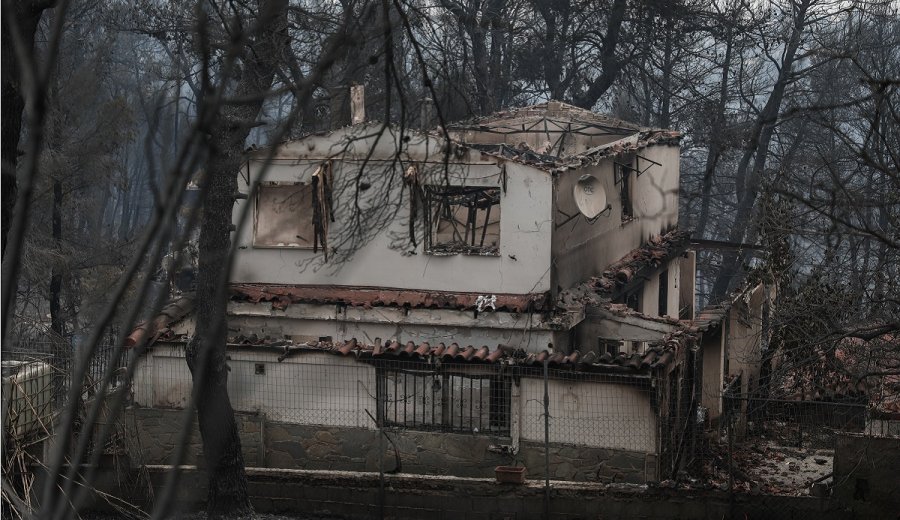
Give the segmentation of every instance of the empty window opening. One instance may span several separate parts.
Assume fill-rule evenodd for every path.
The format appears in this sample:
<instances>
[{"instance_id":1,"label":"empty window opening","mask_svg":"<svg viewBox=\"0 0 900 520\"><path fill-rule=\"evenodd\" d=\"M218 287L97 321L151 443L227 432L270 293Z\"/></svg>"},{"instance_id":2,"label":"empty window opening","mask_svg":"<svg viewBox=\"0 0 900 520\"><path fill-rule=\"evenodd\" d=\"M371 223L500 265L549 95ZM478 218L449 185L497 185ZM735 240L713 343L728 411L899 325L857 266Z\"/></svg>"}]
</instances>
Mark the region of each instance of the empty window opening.
<instances>
[{"instance_id":1,"label":"empty window opening","mask_svg":"<svg viewBox=\"0 0 900 520\"><path fill-rule=\"evenodd\" d=\"M666 269L659 274L659 291L658 316L664 316L668 314L668 270Z\"/></svg>"},{"instance_id":2,"label":"empty window opening","mask_svg":"<svg viewBox=\"0 0 900 520\"><path fill-rule=\"evenodd\" d=\"M274 183L270 184L262 184L257 188L254 237L253 246L260 247L312 248L314 239L313 212L313 190L311 184L297 183Z\"/></svg>"},{"instance_id":3,"label":"empty window opening","mask_svg":"<svg viewBox=\"0 0 900 520\"><path fill-rule=\"evenodd\" d=\"M622 352L623 342L622 340L612 339L598 338L598 348L599 354L609 354L611 357L615 357Z\"/></svg>"},{"instance_id":4,"label":"empty window opening","mask_svg":"<svg viewBox=\"0 0 900 520\"><path fill-rule=\"evenodd\" d=\"M627 307L637 312L641 312L640 307L640 295L641 289L639 288L625 296L625 303Z\"/></svg>"},{"instance_id":5,"label":"empty window opening","mask_svg":"<svg viewBox=\"0 0 900 520\"><path fill-rule=\"evenodd\" d=\"M627 292L620 293L618 296L613 299L613 303L620 304L625 304L628 308L637 312L641 312L640 305L640 296L643 289L643 283Z\"/></svg>"},{"instance_id":6,"label":"empty window opening","mask_svg":"<svg viewBox=\"0 0 900 520\"><path fill-rule=\"evenodd\" d=\"M433 254L467 254L499 256L500 230L500 188L427 186L426 191L426 231L426 252Z\"/></svg>"},{"instance_id":7,"label":"empty window opening","mask_svg":"<svg viewBox=\"0 0 900 520\"><path fill-rule=\"evenodd\" d=\"M632 354L642 354L646 352L647 347L647 343L642 341L627 341L628 348L628 352Z\"/></svg>"},{"instance_id":8,"label":"empty window opening","mask_svg":"<svg viewBox=\"0 0 900 520\"><path fill-rule=\"evenodd\" d=\"M254 247L272 247L323 250L327 254L327 239L329 223L335 222L332 201L332 165L327 162L321 164L313 174L310 183L290 182L269 182L260 184L257 189L254 218Z\"/></svg>"}]
</instances>

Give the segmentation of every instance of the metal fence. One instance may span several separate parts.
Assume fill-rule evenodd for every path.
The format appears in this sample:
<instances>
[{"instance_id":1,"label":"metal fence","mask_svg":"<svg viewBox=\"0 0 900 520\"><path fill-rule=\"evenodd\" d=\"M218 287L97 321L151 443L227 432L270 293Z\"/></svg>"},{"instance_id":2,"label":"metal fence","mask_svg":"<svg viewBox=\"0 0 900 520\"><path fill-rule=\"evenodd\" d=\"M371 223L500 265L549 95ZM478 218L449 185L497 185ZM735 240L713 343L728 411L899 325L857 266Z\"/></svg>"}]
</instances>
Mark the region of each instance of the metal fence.
<instances>
[{"instance_id":1,"label":"metal fence","mask_svg":"<svg viewBox=\"0 0 900 520\"><path fill-rule=\"evenodd\" d=\"M32 403L26 406L27 410L11 407L6 418L8 430L16 428L15 424L21 421L16 415L24 417L28 414L37 414L50 419L67 404L74 378L74 369L79 351L70 341L43 337L39 338L25 337L15 342L13 347L4 347L2 351L3 365L3 379L8 384L15 385L26 373L39 372L44 374L39 388L32 384L28 387L21 388L23 403ZM123 350L109 343L102 343L88 361L88 365L83 379L78 382L82 398L89 398L95 394L107 368L113 364L112 388L123 383L122 376L125 360L122 354ZM35 436L40 437L49 434L49 423Z\"/></svg>"},{"instance_id":2,"label":"metal fence","mask_svg":"<svg viewBox=\"0 0 900 520\"><path fill-rule=\"evenodd\" d=\"M262 413L268 420L300 424L489 436L505 443L535 444L546 456L546 471L535 471L556 478L603 481L602 461L592 468L586 460L595 455L589 450L644 455L657 466L641 468L635 479L674 481L673 485L723 489L733 497L742 493L808 495L828 488L832 470L837 432L866 432L866 406L851 402L789 401L739 395L730 390L717 397L718 410L705 410L691 377L676 370L665 376L653 377L636 373L595 373L550 366L525 366L500 363L469 363L423 362L405 358L369 359L310 352L283 357L281 348L248 347L229 350L229 392L235 411ZM162 344L138 358L130 392L135 406L181 409L189 404L192 382L181 345ZM53 368L53 407L64 405L78 351L67 343L43 341L3 350L4 359L43 363ZM82 388L86 395L100 380L108 367L123 367L122 350L104 344L91 359ZM567 473L561 470L569 461L550 461L551 446L571 446L579 465ZM740 500L733 501L732 517L741 517ZM773 508L770 516L777 519L781 512ZM124 383L116 376L114 384Z\"/></svg>"},{"instance_id":3,"label":"metal fence","mask_svg":"<svg viewBox=\"0 0 900 520\"><path fill-rule=\"evenodd\" d=\"M356 427L482 435L543 443L549 435L549 443L656 453L660 385L655 386L648 375L591 373L552 367L545 374L541 366L529 367L499 363L472 363L428 362L399 358L366 359L322 353L300 353L277 362L281 350L249 349L229 350L229 394L235 411L262 413L268 420L299 424ZM183 358L183 347L176 345L159 346L139 361L132 387L134 404L145 407L184 408L189 402L191 378Z\"/></svg>"},{"instance_id":4,"label":"metal fence","mask_svg":"<svg viewBox=\"0 0 900 520\"><path fill-rule=\"evenodd\" d=\"M777 495L806 496L828 496L833 485L833 467L838 434L842 432L864 433L866 425L867 409L865 404L850 402L802 401L781 400L726 393L722 397L722 414L699 418L699 446L688 470L696 484L727 490L732 498L732 518L743 518L742 502L733 500L736 495L750 493L755 496L754 507L756 511L765 510L766 496ZM767 518L783 518L786 513L775 506L767 512Z\"/></svg>"}]
</instances>

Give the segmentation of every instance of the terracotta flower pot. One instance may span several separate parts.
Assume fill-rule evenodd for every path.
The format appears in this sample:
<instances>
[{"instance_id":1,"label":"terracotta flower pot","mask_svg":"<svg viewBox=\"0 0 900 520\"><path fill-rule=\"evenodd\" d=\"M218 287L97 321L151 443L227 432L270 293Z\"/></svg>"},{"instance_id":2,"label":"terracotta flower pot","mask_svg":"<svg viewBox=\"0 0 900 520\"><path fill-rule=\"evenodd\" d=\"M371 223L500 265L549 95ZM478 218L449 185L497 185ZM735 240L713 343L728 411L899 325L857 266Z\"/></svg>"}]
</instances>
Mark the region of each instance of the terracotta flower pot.
<instances>
[{"instance_id":1,"label":"terracotta flower pot","mask_svg":"<svg viewBox=\"0 0 900 520\"><path fill-rule=\"evenodd\" d=\"M495 476L497 481L501 483L521 484L525 482L526 467L502 466L497 466L495 469Z\"/></svg>"}]
</instances>

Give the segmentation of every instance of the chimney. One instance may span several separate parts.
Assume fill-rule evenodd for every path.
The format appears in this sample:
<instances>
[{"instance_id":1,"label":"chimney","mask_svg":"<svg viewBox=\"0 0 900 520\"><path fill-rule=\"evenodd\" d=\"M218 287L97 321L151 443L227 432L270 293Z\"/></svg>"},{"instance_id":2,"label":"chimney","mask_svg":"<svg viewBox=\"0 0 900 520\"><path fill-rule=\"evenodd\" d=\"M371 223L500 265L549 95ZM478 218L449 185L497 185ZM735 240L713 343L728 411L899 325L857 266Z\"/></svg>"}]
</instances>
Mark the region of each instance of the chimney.
<instances>
[{"instance_id":1,"label":"chimney","mask_svg":"<svg viewBox=\"0 0 900 520\"><path fill-rule=\"evenodd\" d=\"M360 124L365 121L365 100L364 85L355 84L350 86L350 101L351 123L353 125Z\"/></svg>"},{"instance_id":2,"label":"chimney","mask_svg":"<svg viewBox=\"0 0 900 520\"><path fill-rule=\"evenodd\" d=\"M550 115L559 115L562 111L563 104L558 101L552 100L547 103L547 113Z\"/></svg>"}]
</instances>

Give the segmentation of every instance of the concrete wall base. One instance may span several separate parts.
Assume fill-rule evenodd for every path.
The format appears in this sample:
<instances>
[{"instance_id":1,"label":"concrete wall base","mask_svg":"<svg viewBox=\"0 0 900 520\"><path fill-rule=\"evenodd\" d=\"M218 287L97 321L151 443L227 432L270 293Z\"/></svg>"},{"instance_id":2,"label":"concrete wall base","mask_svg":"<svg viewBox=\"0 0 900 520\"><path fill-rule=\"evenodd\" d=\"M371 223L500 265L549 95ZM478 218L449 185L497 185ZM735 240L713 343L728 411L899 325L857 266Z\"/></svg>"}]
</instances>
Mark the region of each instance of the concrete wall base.
<instances>
[{"instance_id":1,"label":"concrete wall base","mask_svg":"<svg viewBox=\"0 0 900 520\"><path fill-rule=\"evenodd\" d=\"M408 430L390 430L386 433L393 443L379 440L379 432L373 429L290 424L268 421L261 415L238 413L236 417L246 465L269 468L370 472L398 470L394 446L400 460L400 470L406 473L493 479L494 467L502 465L525 465L530 478L544 478L546 471L543 443L522 442L516 455L501 453L498 447L512 444L509 438ZM655 479L657 464L655 455L632 451L554 444L550 448L549 478L560 480L611 483L642 483ZM171 464L183 416L181 410L132 407L125 412L126 427L135 433L128 448L134 466ZM193 423L183 464L202 466L202 446L197 427Z\"/></svg>"}]
</instances>

